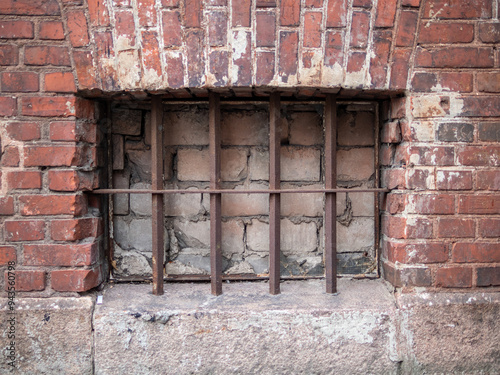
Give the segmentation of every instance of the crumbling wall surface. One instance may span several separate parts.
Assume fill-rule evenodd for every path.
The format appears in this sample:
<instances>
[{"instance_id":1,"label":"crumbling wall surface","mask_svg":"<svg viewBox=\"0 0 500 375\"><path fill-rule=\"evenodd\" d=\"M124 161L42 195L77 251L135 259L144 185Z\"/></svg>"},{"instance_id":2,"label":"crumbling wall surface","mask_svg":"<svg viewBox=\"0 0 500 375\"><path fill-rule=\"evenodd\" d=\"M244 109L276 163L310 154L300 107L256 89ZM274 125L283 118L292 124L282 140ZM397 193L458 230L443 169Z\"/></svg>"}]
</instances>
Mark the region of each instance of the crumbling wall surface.
<instances>
[{"instance_id":1,"label":"crumbling wall surface","mask_svg":"<svg viewBox=\"0 0 500 375\"><path fill-rule=\"evenodd\" d=\"M222 151L222 188L227 189L244 189L267 190L269 185L268 118L268 105L223 105L221 115ZM165 189L206 189L209 181L208 122L208 104L164 107ZM269 272L269 230L268 226L269 204L267 195L227 195L222 196L222 248L225 272L229 274L265 274ZM324 160L323 105L282 105L281 140L281 179L283 189L311 189L324 187ZM209 243L209 194L176 194L165 197L166 274L207 274L210 270ZM307 194L283 194L281 209L282 275L323 275L323 240L324 193ZM375 158L376 104L368 102L363 104L338 104L338 186L350 188L370 188L375 186ZM341 193L338 198L337 248L340 255L339 274L372 274L376 271L374 209L374 193ZM115 274L119 276L151 275L151 199L148 194L117 195L114 206ZM151 165L149 110L137 108L138 103L130 103L134 108L124 106L113 111L115 187L139 189L150 188L151 178Z\"/></svg>"}]
</instances>

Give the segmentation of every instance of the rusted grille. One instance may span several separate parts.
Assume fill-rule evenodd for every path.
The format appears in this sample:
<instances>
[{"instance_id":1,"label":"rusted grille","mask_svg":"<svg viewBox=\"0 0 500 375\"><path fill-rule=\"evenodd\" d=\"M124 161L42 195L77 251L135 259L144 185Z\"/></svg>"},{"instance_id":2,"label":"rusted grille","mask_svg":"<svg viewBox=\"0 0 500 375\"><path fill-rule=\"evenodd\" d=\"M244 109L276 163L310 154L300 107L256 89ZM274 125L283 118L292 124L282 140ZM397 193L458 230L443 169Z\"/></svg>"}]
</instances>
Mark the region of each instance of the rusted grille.
<instances>
[{"instance_id":1,"label":"rusted grille","mask_svg":"<svg viewBox=\"0 0 500 375\"><path fill-rule=\"evenodd\" d=\"M152 273L153 295L163 295L164 280L210 280L212 294L221 295L223 279L248 279L248 277L233 275L222 275L222 233L221 200L222 194L265 194L269 196L269 277L255 276L251 279L269 279L270 294L280 294L280 280L287 278L280 275L280 202L282 194L297 193L325 193L324 221L325 235L324 262L327 293L336 293L337 265L336 222L336 208L337 192L358 193L374 192L376 198L378 194L389 191L379 187L378 162L378 131L375 131L375 188L363 189L337 188L336 163L337 103L335 95L327 94L324 103L324 120L325 184L323 189L281 189L280 168L280 107L282 103L279 93L272 93L269 98L269 190L242 189L238 190L221 189L221 156L220 95L216 93L209 93L209 144L210 166L210 188L206 190L163 189L163 122L162 97L152 96L151 124L152 178L152 189L113 189L111 176L108 180L109 189L100 189L92 192L98 194L152 194ZM163 226L165 194L206 194L210 195L210 276L196 275L165 277L164 270L164 237ZM375 251L377 255L379 224L378 199L375 200ZM108 156L112 153L111 130L108 131ZM110 210L109 223L112 223L112 200L109 199ZM108 159L108 175L112 173L111 161ZM111 259L112 243L109 241ZM108 110L108 119L112 115Z\"/></svg>"}]
</instances>

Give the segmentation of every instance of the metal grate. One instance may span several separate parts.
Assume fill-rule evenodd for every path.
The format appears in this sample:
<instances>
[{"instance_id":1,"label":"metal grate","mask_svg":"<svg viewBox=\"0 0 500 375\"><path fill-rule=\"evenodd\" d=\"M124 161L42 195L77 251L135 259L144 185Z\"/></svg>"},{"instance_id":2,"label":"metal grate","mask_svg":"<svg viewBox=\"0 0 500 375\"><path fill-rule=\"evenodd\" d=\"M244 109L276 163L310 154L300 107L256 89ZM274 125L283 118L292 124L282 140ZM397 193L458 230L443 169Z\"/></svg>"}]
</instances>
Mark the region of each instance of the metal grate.
<instances>
[{"instance_id":1,"label":"metal grate","mask_svg":"<svg viewBox=\"0 0 500 375\"><path fill-rule=\"evenodd\" d=\"M161 96L152 96L151 130L152 168L152 189L99 189L92 192L98 194L138 193L152 195L152 230L153 246L152 253L153 273L152 278L153 294L162 296L165 280L163 260L164 256L164 239L163 226L165 194L199 194L210 193L210 259L211 270L210 277L212 294L221 295L223 279L243 279L238 277L222 277L221 194L269 194L269 237L270 241L269 258L269 290L271 294L280 294L280 280L284 279L280 274L280 199L282 193L325 193L325 247L324 252L326 287L326 293L336 293L337 263L336 238L336 195L340 192L356 193L369 192L376 194L389 191L379 187L378 157L375 158L375 188L365 189L354 189L336 188L336 160L337 106L336 97L331 94L326 95L324 117L325 141L325 189L315 189L297 190L280 188L280 110L281 102L279 93L271 93L269 100L269 190L225 190L220 188L221 170L220 94L211 92L209 96L209 143L210 165L210 190L197 190L163 189L163 111ZM378 203L376 198L375 214L375 250L378 245ZM191 277L183 278L191 281L198 280L207 280L207 276L203 277ZM378 133L375 144L375 154L378 155ZM112 155L111 144L108 138L108 154ZM108 225L112 224L112 216L108 217ZM112 202L110 198L110 215L112 215ZM171 277L167 280L178 280L182 278ZM110 187L112 180L109 176L108 182ZM266 277L255 277L255 279L266 279ZM108 159L108 168L112 161ZM107 137L111 137L110 129Z\"/></svg>"}]
</instances>

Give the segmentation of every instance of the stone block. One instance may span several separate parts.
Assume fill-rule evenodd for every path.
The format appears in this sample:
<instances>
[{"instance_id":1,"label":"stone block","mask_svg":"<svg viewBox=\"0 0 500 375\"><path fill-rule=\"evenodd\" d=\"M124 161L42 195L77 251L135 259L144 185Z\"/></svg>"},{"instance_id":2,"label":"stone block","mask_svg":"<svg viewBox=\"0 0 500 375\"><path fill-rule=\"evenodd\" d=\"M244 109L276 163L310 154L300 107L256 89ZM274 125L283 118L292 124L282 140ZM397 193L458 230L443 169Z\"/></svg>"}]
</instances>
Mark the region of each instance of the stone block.
<instances>
[{"instance_id":1,"label":"stone block","mask_svg":"<svg viewBox=\"0 0 500 375\"><path fill-rule=\"evenodd\" d=\"M374 152L373 148L355 148L348 150L337 150L337 181L355 181L368 180L374 173Z\"/></svg>"},{"instance_id":2,"label":"stone block","mask_svg":"<svg viewBox=\"0 0 500 375\"><path fill-rule=\"evenodd\" d=\"M249 171L250 179L253 181L261 180L265 181L269 181L269 152L264 150L256 149L252 149L250 154L249 167Z\"/></svg>"},{"instance_id":3,"label":"stone block","mask_svg":"<svg viewBox=\"0 0 500 375\"><path fill-rule=\"evenodd\" d=\"M247 225L247 245L249 249L255 252L269 252L269 224L260 221L252 218L250 225Z\"/></svg>"},{"instance_id":4,"label":"stone block","mask_svg":"<svg viewBox=\"0 0 500 375\"><path fill-rule=\"evenodd\" d=\"M306 216L308 217L323 216L324 210L324 193L294 193L290 194L281 194L281 216ZM309 185L305 186L301 186L299 189L312 189L323 188L323 185ZM292 188L292 187L284 185L282 189ZM293 188L297 190L297 187Z\"/></svg>"},{"instance_id":5,"label":"stone block","mask_svg":"<svg viewBox=\"0 0 500 375\"><path fill-rule=\"evenodd\" d=\"M198 106L189 106L186 111L168 111L164 112L164 117L163 121L164 127L164 145L189 145L204 146L209 144L208 134L209 134L208 110L206 107Z\"/></svg>"},{"instance_id":6,"label":"stone block","mask_svg":"<svg viewBox=\"0 0 500 375\"><path fill-rule=\"evenodd\" d=\"M321 154L319 149L307 148L299 148L290 146L281 148L281 181L319 181L320 179Z\"/></svg>"},{"instance_id":7,"label":"stone block","mask_svg":"<svg viewBox=\"0 0 500 375\"><path fill-rule=\"evenodd\" d=\"M353 216L359 216L374 217L374 208L375 198L373 193L350 193L349 196L351 201L352 207Z\"/></svg>"},{"instance_id":8,"label":"stone block","mask_svg":"<svg viewBox=\"0 0 500 375\"><path fill-rule=\"evenodd\" d=\"M177 155L177 176L180 181L210 181L210 170L209 149L204 149L200 150L196 149L179 149Z\"/></svg>"},{"instance_id":9,"label":"stone block","mask_svg":"<svg viewBox=\"0 0 500 375\"><path fill-rule=\"evenodd\" d=\"M114 239L121 249L128 250L134 249L143 252L152 252L152 233L151 218L132 218L121 216L115 216L113 229L114 231Z\"/></svg>"},{"instance_id":10,"label":"stone block","mask_svg":"<svg viewBox=\"0 0 500 375\"><path fill-rule=\"evenodd\" d=\"M339 109L338 121L337 140L338 145L345 146L370 146L374 145L375 116L373 112L363 111L356 112L346 111L341 107Z\"/></svg>"},{"instance_id":11,"label":"stone block","mask_svg":"<svg viewBox=\"0 0 500 375\"><path fill-rule=\"evenodd\" d=\"M179 216L186 217L193 216L197 215L203 211L201 194L167 194L164 196L165 206L165 216ZM198 190L197 188L189 189L190 190Z\"/></svg>"},{"instance_id":12,"label":"stone block","mask_svg":"<svg viewBox=\"0 0 500 375\"><path fill-rule=\"evenodd\" d=\"M222 181L240 181L245 179L248 173L247 163L248 155L248 150L231 148L229 149L221 149L221 175Z\"/></svg>"},{"instance_id":13,"label":"stone block","mask_svg":"<svg viewBox=\"0 0 500 375\"><path fill-rule=\"evenodd\" d=\"M118 134L137 136L141 135L142 117L142 110L134 110L116 109L112 111L113 120L112 129L113 133Z\"/></svg>"},{"instance_id":14,"label":"stone block","mask_svg":"<svg viewBox=\"0 0 500 375\"><path fill-rule=\"evenodd\" d=\"M133 276L150 276L152 273L151 261L152 253L148 253L131 250L124 250L115 244L113 258L116 267L113 270L113 275L122 277Z\"/></svg>"},{"instance_id":15,"label":"stone block","mask_svg":"<svg viewBox=\"0 0 500 375\"><path fill-rule=\"evenodd\" d=\"M152 198L151 194L147 193L148 194L130 194L130 208L132 212L136 215L141 216L151 216L152 212ZM132 184L131 189L151 189L151 185L146 183L140 183Z\"/></svg>"},{"instance_id":16,"label":"stone block","mask_svg":"<svg viewBox=\"0 0 500 375\"><path fill-rule=\"evenodd\" d=\"M113 213L116 215L127 215L129 212L129 194L114 194L113 197ZM122 171L117 171L113 172L113 187L119 189L129 189L130 173L127 169Z\"/></svg>"},{"instance_id":17,"label":"stone block","mask_svg":"<svg viewBox=\"0 0 500 375\"><path fill-rule=\"evenodd\" d=\"M337 222L337 250L339 253L344 252L362 252L374 247L374 219L371 217L354 217L348 227Z\"/></svg>"},{"instance_id":18,"label":"stone block","mask_svg":"<svg viewBox=\"0 0 500 375\"><path fill-rule=\"evenodd\" d=\"M15 315L12 315L6 297L0 300L1 329L3 333L0 337L0 344L3 350L0 360L0 366L5 373L9 372L8 348L12 339L8 339L9 319L14 316L16 321L15 330L15 345L16 359L14 368L16 373L29 374L93 374L93 331L92 324L93 296L86 297L16 298Z\"/></svg>"},{"instance_id":19,"label":"stone block","mask_svg":"<svg viewBox=\"0 0 500 375\"><path fill-rule=\"evenodd\" d=\"M295 112L290 115L289 123L290 133L289 143L292 145L302 145L306 146L313 145L321 145L324 143L323 136L323 129L322 116L316 112Z\"/></svg>"},{"instance_id":20,"label":"stone block","mask_svg":"<svg viewBox=\"0 0 500 375\"><path fill-rule=\"evenodd\" d=\"M113 146L113 170L122 170L124 167L124 141L123 136L113 134L112 138Z\"/></svg>"},{"instance_id":21,"label":"stone block","mask_svg":"<svg viewBox=\"0 0 500 375\"><path fill-rule=\"evenodd\" d=\"M261 110L243 111L241 110L237 112L226 110L222 110L221 117L221 129L222 145L259 145L261 146L268 145L269 141L268 137L269 127L269 115L267 111Z\"/></svg>"},{"instance_id":22,"label":"stone block","mask_svg":"<svg viewBox=\"0 0 500 375\"><path fill-rule=\"evenodd\" d=\"M267 194L224 194L222 197L222 216L243 216L266 215L269 213L269 199ZM238 190L246 189L259 190L267 190L267 186L254 183L247 186L238 185L235 189Z\"/></svg>"},{"instance_id":23,"label":"stone block","mask_svg":"<svg viewBox=\"0 0 500 375\"><path fill-rule=\"evenodd\" d=\"M140 181L147 182L151 182L151 150L131 149L126 150L131 169L133 179L135 175Z\"/></svg>"},{"instance_id":24,"label":"stone block","mask_svg":"<svg viewBox=\"0 0 500 375\"><path fill-rule=\"evenodd\" d=\"M245 248L244 241L244 234L245 228L243 222L240 220L229 220L222 223L222 253L225 258L231 259L234 255L239 254L239 255L243 254Z\"/></svg>"},{"instance_id":25,"label":"stone block","mask_svg":"<svg viewBox=\"0 0 500 375\"><path fill-rule=\"evenodd\" d=\"M210 248L210 222L209 220L193 222L192 221L182 220L174 220L174 227L175 235L179 244L181 248Z\"/></svg>"}]
</instances>

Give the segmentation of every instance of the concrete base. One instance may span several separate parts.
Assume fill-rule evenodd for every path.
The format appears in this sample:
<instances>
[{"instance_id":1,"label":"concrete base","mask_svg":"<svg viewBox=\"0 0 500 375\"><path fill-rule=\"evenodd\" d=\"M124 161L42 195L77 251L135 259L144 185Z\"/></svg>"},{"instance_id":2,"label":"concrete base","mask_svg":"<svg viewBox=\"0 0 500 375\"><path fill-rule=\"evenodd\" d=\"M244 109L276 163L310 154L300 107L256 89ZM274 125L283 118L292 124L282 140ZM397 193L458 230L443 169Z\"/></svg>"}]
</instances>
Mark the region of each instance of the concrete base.
<instances>
[{"instance_id":1,"label":"concrete base","mask_svg":"<svg viewBox=\"0 0 500 375\"><path fill-rule=\"evenodd\" d=\"M92 297L70 298L25 299L16 301L16 373L29 374L307 374L500 374L500 293L428 293L393 295L382 280L353 280L340 279L339 294L335 296L324 294L324 281L286 282L282 284L282 295L270 296L267 292L268 284L260 282L224 284L224 294L218 297L210 296L208 284L169 284L163 297L152 296L150 285L109 285L103 292L103 305L94 305ZM9 313L5 299L0 302L1 328L0 345L4 348L8 347ZM3 349L0 364L0 373L8 372L8 351Z\"/></svg>"}]
</instances>

